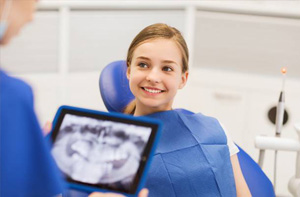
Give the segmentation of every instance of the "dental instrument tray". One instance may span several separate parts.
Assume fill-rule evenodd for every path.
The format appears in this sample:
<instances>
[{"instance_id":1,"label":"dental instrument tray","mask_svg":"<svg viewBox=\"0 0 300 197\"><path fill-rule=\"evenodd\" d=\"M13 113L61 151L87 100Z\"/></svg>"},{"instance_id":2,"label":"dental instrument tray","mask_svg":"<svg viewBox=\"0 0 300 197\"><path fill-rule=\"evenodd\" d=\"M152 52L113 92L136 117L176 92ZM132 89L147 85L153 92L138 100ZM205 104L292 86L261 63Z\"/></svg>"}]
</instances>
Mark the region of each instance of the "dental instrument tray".
<instances>
[{"instance_id":1,"label":"dental instrument tray","mask_svg":"<svg viewBox=\"0 0 300 197\"><path fill-rule=\"evenodd\" d=\"M70 188L90 192L96 191L107 192L116 192L128 196L136 196L143 187L152 158L161 133L161 123L157 120L144 117L135 117L118 113L96 111L68 106L61 106L57 112L53 124L53 128L49 136L52 144L51 152L55 160L58 167L62 173Z\"/></svg>"}]
</instances>

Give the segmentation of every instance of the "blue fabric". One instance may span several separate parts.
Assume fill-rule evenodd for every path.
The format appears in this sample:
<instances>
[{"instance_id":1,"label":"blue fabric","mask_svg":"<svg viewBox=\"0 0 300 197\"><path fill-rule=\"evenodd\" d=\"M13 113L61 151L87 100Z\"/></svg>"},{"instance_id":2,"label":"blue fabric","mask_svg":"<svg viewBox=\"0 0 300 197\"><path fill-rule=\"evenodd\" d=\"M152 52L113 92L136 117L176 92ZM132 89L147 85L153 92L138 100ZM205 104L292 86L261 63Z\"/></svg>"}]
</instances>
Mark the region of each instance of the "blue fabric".
<instances>
[{"instance_id":1,"label":"blue fabric","mask_svg":"<svg viewBox=\"0 0 300 197\"><path fill-rule=\"evenodd\" d=\"M0 70L0 136L1 140L0 149L1 154L0 163L1 167L0 194L1 197L16 197L20 196L25 197L42 197L53 196L62 193L63 186L63 182L49 151L49 147L44 138L36 117L33 106L33 95L30 87L22 81L9 76Z\"/></svg>"},{"instance_id":2,"label":"blue fabric","mask_svg":"<svg viewBox=\"0 0 300 197\"><path fill-rule=\"evenodd\" d=\"M236 191L233 173L230 158L230 154L227 145L227 139L225 134L217 120L199 114L185 113L181 110L172 110L147 115L150 117L159 119L164 123L162 135L152 162L145 187L150 191L149 196L166 196L170 197L175 196L187 196L191 197L195 196L211 196L215 197L220 196L227 197L232 197L236 196Z\"/></svg>"}]
</instances>

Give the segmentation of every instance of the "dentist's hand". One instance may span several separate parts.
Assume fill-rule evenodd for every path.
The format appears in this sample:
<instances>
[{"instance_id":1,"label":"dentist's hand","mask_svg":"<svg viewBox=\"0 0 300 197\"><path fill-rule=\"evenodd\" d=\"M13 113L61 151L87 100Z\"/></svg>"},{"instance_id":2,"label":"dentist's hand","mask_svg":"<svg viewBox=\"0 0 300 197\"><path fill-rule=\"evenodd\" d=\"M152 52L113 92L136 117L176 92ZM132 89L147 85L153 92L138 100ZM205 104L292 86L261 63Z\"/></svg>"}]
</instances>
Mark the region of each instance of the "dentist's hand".
<instances>
[{"instance_id":1,"label":"dentist's hand","mask_svg":"<svg viewBox=\"0 0 300 197\"><path fill-rule=\"evenodd\" d=\"M91 194L90 193L89 197L125 197L124 195L112 193L105 193L95 192ZM148 189L145 189L145 188L141 190L138 196L139 197L148 197L148 193L149 193Z\"/></svg>"},{"instance_id":2,"label":"dentist's hand","mask_svg":"<svg viewBox=\"0 0 300 197\"><path fill-rule=\"evenodd\" d=\"M42 129L44 136L45 136L50 133L50 132L52 128L52 122L48 121L47 121L43 127Z\"/></svg>"}]
</instances>

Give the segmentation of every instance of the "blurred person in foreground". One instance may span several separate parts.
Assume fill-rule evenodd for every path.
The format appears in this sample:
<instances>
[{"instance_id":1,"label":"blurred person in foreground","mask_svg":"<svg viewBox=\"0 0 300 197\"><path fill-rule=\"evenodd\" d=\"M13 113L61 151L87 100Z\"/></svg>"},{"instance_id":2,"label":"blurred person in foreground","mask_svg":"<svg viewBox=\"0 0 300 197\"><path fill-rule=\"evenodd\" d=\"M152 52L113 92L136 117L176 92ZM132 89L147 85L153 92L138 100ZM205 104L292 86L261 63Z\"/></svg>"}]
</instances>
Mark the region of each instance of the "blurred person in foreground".
<instances>
[{"instance_id":1,"label":"blurred person in foreground","mask_svg":"<svg viewBox=\"0 0 300 197\"><path fill-rule=\"evenodd\" d=\"M62 194L64 188L64 184L53 159L50 154L49 147L45 140L34 111L32 88L22 80L10 76L2 69L0 61L0 169L0 197L18 196L31 197L39 197L56 196ZM8 45L12 38L18 35L23 26L32 20L37 0L0 0L0 47ZM95 197L98 196L111 197L115 196L117 197L123 195L108 193L104 194L100 193L94 193L89 196ZM146 197L149 190L145 189L140 192L139 197Z\"/></svg>"},{"instance_id":2,"label":"blurred person in foreground","mask_svg":"<svg viewBox=\"0 0 300 197\"><path fill-rule=\"evenodd\" d=\"M7 75L0 65L0 157L1 173L0 184L0 197L15 196L54 196L62 193L63 187L63 182L55 166L54 161L49 153L49 148L46 144L34 111L33 100L33 95L30 86L21 80ZM36 0L0 0L0 44L1 48L9 43L14 36L18 34L24 25L32 20L36 4Z\"/></svg>"}]
</instances>

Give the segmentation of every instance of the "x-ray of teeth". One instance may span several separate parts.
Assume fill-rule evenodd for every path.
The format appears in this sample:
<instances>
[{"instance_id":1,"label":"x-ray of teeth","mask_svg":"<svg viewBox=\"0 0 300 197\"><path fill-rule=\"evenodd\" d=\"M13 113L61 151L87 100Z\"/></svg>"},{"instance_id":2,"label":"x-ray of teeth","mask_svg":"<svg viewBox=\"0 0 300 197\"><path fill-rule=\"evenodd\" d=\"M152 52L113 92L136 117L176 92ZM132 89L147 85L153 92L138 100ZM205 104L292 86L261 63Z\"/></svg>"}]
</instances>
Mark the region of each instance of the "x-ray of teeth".
<instances>
[{"instance_id":1,"label":"x-ray of teeth","mask_svg":"<svg viewBox=\"0 0 300 197\"><path fill-rule=\"evenodd\" d=\"M110 121L100 120L92 118L66 114L60 128L59 133L54 144L53 143L52 153L59 167L63 173L74 180L91 184L105 184L113 186L122 184L124 188L129 187L135 176L138 169L141 158L141 155L150 136L151 128L145 127Z\"/></svg>"}]
</instances>

